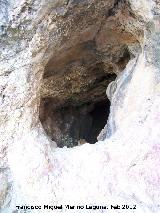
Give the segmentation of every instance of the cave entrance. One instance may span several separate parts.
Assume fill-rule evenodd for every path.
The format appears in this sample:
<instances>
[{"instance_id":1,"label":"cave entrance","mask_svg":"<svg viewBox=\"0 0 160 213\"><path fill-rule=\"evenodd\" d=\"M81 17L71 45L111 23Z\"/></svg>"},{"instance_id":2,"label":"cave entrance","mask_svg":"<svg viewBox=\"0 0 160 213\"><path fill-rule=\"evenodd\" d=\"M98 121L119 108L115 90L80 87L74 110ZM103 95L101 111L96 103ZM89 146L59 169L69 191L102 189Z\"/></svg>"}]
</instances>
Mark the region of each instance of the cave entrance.
<instances>
[{"instance_id":1,"label":"cave entrance","mask_svg":"<svg viewBox=\"0 0 160 213\"><path fill-rule=\"evenodd\" d=\"M68 12L65 13L66 25L63 26L52 45L52 39L49 40L49 44L47 50L45 51L43 64L47 62L44 68L44 72L41 88L40 119L46 132L51 139L57 143L58 147L72 147L78 145L79 142L95 143L97 141L97 137L106 124L109 112L110 104L106 96L106 88L126 66L130 59L135 56L141 48L137 39L140 34L143 36L143 31L138 30L136 35L134 35L129 31L130 27L125 29L121 19L118 14L114 19L112 16L111 11L106 12L106 7L103 6L104 12L98 12L93 16L89 16L94 12L88 13L87 10L92 8L88 8L85 13L81 13L81 8L78 9L76 15L72 20L68 22ZM120 9L116 6L112 12L116 13L116 9ZM125 12L126 7L123 7L124 11L121 13ZM86 23L86 21L88 17L90 18ZM73 20L73 25L70 24ZM131 21L133 21L133 16Z\"/></svg>"},{"instance_id":2,"label":"cave entrance","mask_svg":"<svg viewBox=\"0 0 160 213\"><path fill-rule=\"evenodd\" d=\"M79 106L67 105L69 106L62 107L58 109L53 109L53 104L54 100L50 99L44 99L41 103L41 108L40 119L46 132L50 137L54 141L57 143L58 147L65 147L63 146L71 147L84 144L84 143L88 143L93 144L97 142L97 137L106 124L109 114L110 105L110 101L106 98L102 100L95 103L91 102L85 103Z\"/></svg>"},{"instance_id":3,"label":"cave entrance","mask_svg":"<svg viewBox=\"0 0 160 213\"><path fill-rule=\"evenodd\" d=\"M71 147L79 145L77 144L89 143L93 144L97 141L97 137L106 124L108 119L110 104L106 96L106 89L110 82L114 81L118 72L120 72L124 69L130 58L130 54L126 45L121 43L115 47L115 43L112 44L113 45L112 52L111 49L111 43L108 44L110 48L105 50L100 48L98 48L96 39L76 43L65 49L62 48L57 54L52 56L46 65L44 72L43 81L41 88L40 120L46 132L51 139L57 143L58 147L65 147L63 146ZM109 53L111 51L111 56Z\"/></svg>"}]
</instances>

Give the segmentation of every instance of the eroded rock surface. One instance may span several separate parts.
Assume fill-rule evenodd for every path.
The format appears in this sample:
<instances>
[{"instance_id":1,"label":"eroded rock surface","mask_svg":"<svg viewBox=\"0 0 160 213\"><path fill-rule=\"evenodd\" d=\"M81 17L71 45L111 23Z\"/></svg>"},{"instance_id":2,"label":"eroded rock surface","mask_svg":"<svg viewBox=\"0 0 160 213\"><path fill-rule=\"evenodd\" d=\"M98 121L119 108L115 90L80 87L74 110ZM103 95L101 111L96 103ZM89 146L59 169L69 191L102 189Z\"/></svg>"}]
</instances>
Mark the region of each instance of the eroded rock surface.
<instances>
[{"instance_id":1,"label":"eroded rock surface","mask_svg":"<svg viewBox=\"0 0 160 213\"><path fill-rule=\"evenodd\" d=\"M44 212L43 205L63 205L63 209L58 212L70 212L65 206L66 204L75 205L136 205L134 212L160 212L159 202L160 198L160 146L159 142L160 88L159 84L160 74L160 3L156 0L113 0L105 1L91 0L69 1L61 0L53 1L25 0L21 1L0 1L0 120L0 198L1 212L7 213L16 212L16 205L38 205L43 207L40 211L35 209L28 212ZM83 145L70 148L56 148L57 144L52 140L53 132L49 133L51 128L60 132L56 133L57 138L65 133L65 128L58 128L61 122L71 123L71 117L83 120L79 113L89 110L86 104L93 105L105 100L106 90L111 102L109 119L103 131L99 137L101 141L95 144L84 143ZM63 108L67 108L64 118L58 118L62 112L54 113ZM48 118L53 119L47 129L45 123ZM115 85L113 89L107 87L113 79ZM97 209L97 212L110 212L110 210ZM69 115L69 122L67 118L68 110L74 108ZM85 213L94 211L86 208ZM69 129L74 130L75 126L70 125ZM77 208L76 213L84 211ZM46 111L43 103L47 103ZM87 138L76 138L81 140ZM46 212L53 212L51 209ZM80 126L81 122L76 122ZM53 115L49 114L50 110Z\"/></svg>"}]
</instances>

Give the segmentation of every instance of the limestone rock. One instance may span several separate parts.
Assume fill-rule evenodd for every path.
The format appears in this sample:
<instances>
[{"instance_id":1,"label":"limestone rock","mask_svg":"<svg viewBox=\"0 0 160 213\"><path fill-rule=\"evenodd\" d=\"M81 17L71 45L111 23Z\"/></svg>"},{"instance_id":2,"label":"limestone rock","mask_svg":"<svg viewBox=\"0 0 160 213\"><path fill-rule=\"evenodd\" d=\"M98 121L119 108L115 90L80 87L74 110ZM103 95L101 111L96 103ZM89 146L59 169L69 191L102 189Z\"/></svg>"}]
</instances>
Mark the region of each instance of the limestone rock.
<instances>
[{"instance_id":1,"label":"limestone rock","mask_svg":"<svg viewBox=\"0 0 160 213\"><path fill-rule=\"evenodd\" d=\"M45 1L35 0L9 0L0 2L0 207L1 213L11 213L17 210L16 206L41 206L43 212L44 205L63 205L63 212L70 212L65 205L89 205L93 206L108 205L119 205L121 209L124 204L137 208L134 212L156 213L160 212L159 202L160 198L160 146L159 142L160 134L159 130L160 126L160 71L160 3L156 0L101 0L68 0ZM96 119L90 118L89 113L93 112L94 107L107 99L106 94L107 85L114 81L115 86L113 92L110 85L107 93L111 102L109 117L104 126L102 141L92 144L86 143L82 146L67 147L57 148L59 138L66 137L66 143L72 144L73 134L67 135L71 130L75 130L76 140L84 138L79 133L82 126L85 132L94 123L91 136L97 131L99 118L99 110L96 111ZM94 209L85 209L85 213L91 213ZM35 208L29 212L39 212ZM99 208L96 212L105 212ZM81 123L84 117L88 119ZM48 208L47 212L54 212ZM77 213L83 210L76 209ZM65 108L65 114L61 111ZM125 209L125 213L131 210ZM96 124L92 121L98 120Z\"/></svg>"}]
</instances>

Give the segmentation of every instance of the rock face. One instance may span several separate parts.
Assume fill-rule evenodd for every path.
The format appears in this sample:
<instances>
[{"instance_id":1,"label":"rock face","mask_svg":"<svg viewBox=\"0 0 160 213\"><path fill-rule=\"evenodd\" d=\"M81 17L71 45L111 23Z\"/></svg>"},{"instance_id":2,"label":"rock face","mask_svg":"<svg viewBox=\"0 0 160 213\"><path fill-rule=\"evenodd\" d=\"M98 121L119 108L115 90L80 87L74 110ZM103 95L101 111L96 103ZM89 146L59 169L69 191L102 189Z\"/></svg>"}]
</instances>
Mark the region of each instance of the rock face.
<instances>
[{"instance_id":1,"label":"rock face","mask_svg":"<svg viewBox=\"0 0 160 213\"><path fill-rule=\"evenodd\" d=\"M105 205L109 209L103 210L99 208L96 212L110 212L111 205L120 205L120 210L111 210L119 213L124 204L137 208L124 212L160 212L160 167L160 134L159 130L160 124L160 28L160 2L155 0L111 0L105 1L91 0L49 1L29 0L17 1L10 0L8 1L0 1L0 200L1 212L8 213L18 210L17 206L34 206L27 212L53 212L52 208L45 210L43 205L62 205L62 209L54 212L70 212L66 205L82 205L84 209L77 208L74 212L94 212L85 206ZM103 126L105 126L98 138L99 142L95 144L96 138ZM100 107L106 102L106 114ZM81 141L85 141L82 146L77 146ZM18 212L25 212L23 207ZM34 207L39 205L39 211Z\"/></svg>"}]
</instances>

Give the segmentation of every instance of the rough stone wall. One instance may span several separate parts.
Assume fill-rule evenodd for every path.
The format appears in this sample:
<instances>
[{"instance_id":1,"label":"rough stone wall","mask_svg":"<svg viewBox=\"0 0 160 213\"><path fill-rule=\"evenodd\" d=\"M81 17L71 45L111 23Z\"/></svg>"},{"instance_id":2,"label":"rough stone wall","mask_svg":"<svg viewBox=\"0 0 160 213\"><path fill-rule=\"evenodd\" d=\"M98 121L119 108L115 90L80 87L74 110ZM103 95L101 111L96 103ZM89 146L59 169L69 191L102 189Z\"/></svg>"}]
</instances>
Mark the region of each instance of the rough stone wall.
<instances>
[{"instance_id":1,"label":"rough stone wall","mask_svg":"<svg viewBox=\"0 0 160 213\"><path fill-rule=\"evenodd\" d=\"M26 0L22 1L0 1L1 6L0 15L1 19L0 28L0 138L0 200L1 212L15 212L15 205L41 205L45 204L52 205L64 204L79 205L91 205L124 204L137 205L137 210L132 212L160 212L159 206L160 194L160 175L159 171L160 159L159 129L160 99L159 79L160 63L160 47L159 40L160 36L159 25L160 6L159 1L150 0L106 1L39 1ZM87 144L69 149L58 149L50 140L43 129L39 121L40 90L43 83L43 74L49 61L62 52L83 40L90 40L98 32L97 40L99 45L105 46L105 39L111 31L110 39L113 35L114 40L110 49L110 55L105 58L110 58L109 63L116 61L120 55L113 57L119 44L126 45L131 52L136 58L129 62L125 70L119 74L116 80L116 89L111 100L111 109L106 139L93 145ZM137 54L136 47L140 42L142 53ZM61 212L70 212L64 208ZM88 209L84 212L94 212ZM118 44L114 43L118 37ZM30 212L39 212L37 209ZM105 212L100 209L96 212ZM83 212L81 209L75 212ZM117 72L117 67L113 72ZM122 212L116 210L112 212ZM45 212L42 208L41 212Z\"/></svg>"}]
</instances>

